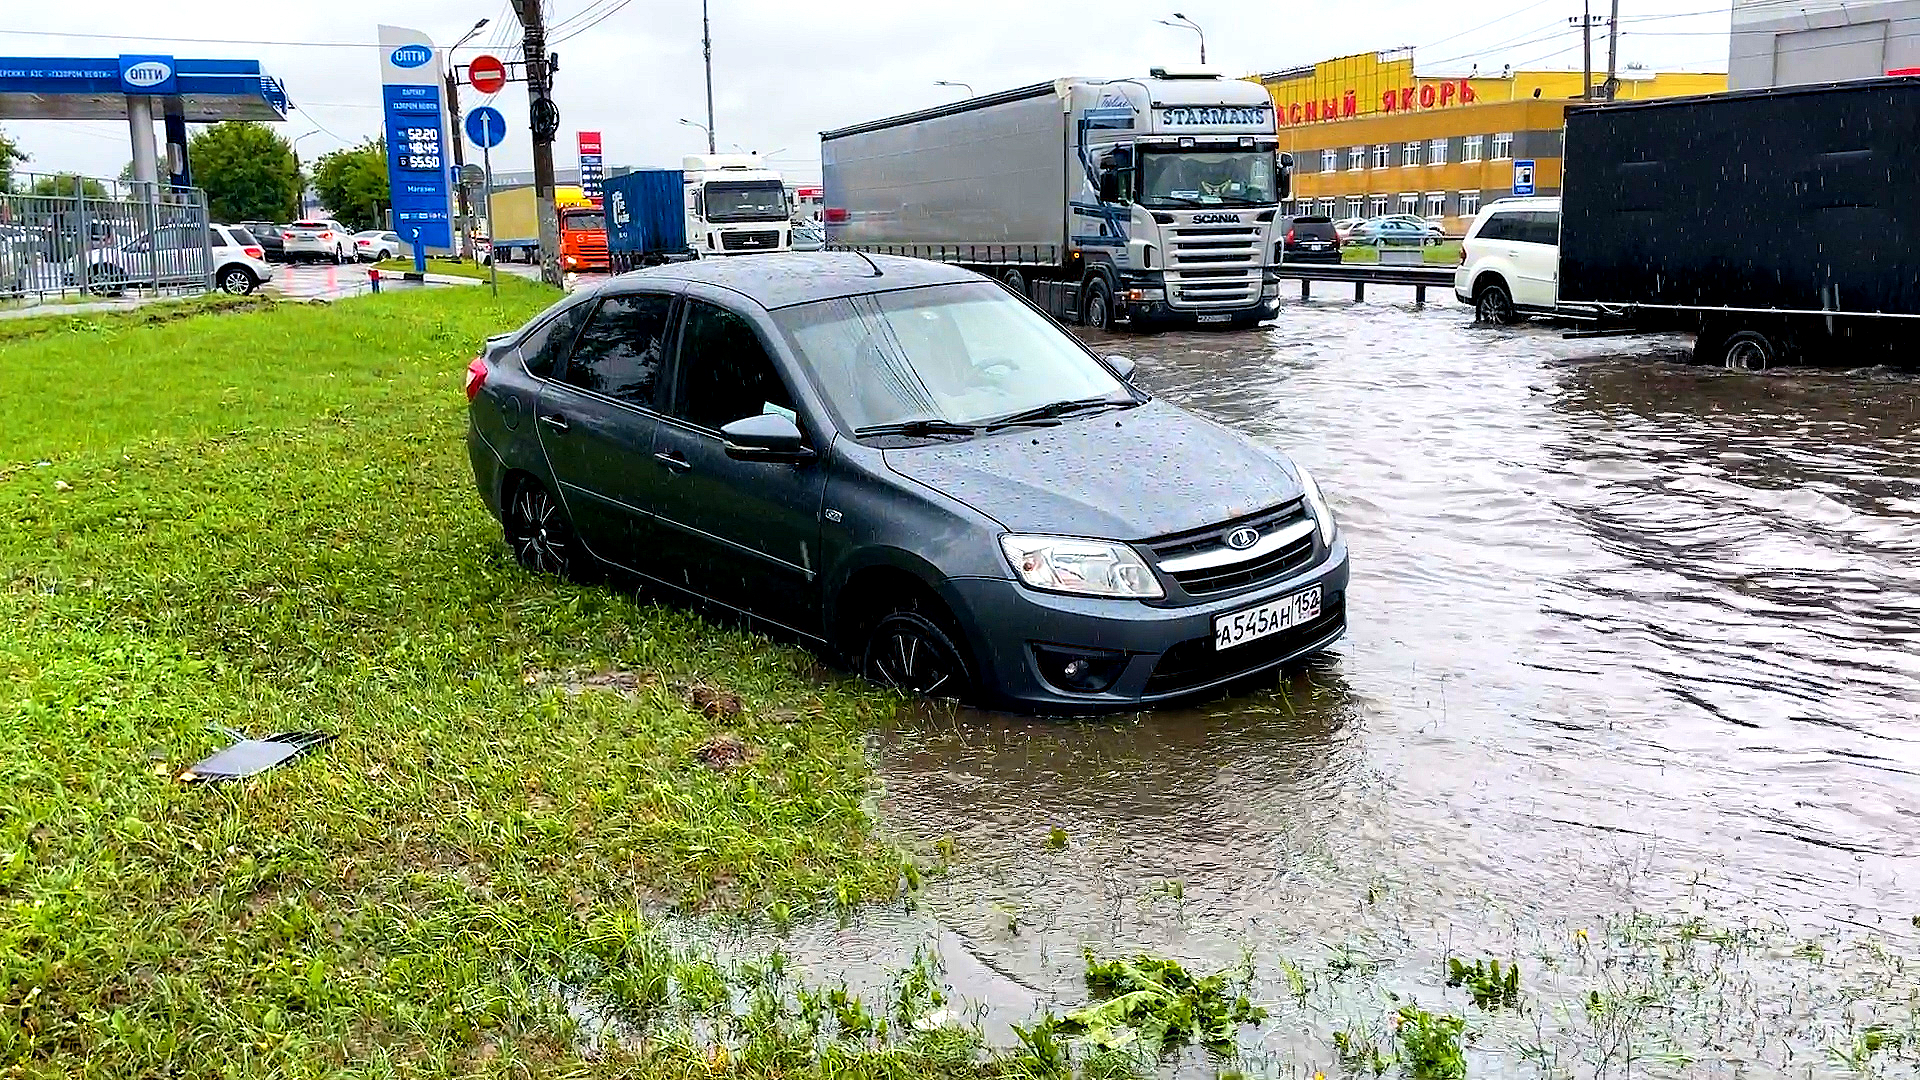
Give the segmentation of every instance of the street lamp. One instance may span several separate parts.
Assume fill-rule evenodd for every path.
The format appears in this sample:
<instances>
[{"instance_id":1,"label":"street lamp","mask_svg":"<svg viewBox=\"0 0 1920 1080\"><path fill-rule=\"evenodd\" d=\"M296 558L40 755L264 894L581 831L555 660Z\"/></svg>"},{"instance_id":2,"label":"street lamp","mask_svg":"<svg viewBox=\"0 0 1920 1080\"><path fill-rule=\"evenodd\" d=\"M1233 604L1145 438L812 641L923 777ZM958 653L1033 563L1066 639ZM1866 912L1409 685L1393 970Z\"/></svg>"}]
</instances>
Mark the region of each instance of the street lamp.
<instances>
[{"instance_id":1,"label":"street lamp","mask_svg":"<svg viewBox=\"0 0 1920 1080\"><path fill-rule=\"evenodd\" d=\"M297 147L298 143L306 137L320 133L318 128L296 136L289 141L289 148L294 160L296 176L299 188L296 196L299 204L296 208L296 217L305 217L306 207L305 191L307 186L305 180L301 177Z\"/></svg>"},{"instance_id":2,"label":"street lamp","mask_svg":"<svg viewBox=\"0 0 1920 1080\"><path fill-rule=\"evenodd\" d=\"M1200 63L1204 66L1206 62L1206 51L1204 33L1198 25L1186 17L1183 13L1174 12L1172 21L1164 19L1157 20L1160 24L1169 26L1186 28L1194 30L1200 36Z\"/></svg>"},{"instance_id":3,"label":"street lamp","mask_svg":"<svg viewBox=\"0 0 1920 1080\"><path fill-rule=\"evenodd\" d=\"M963 82L943 80L936 80L934 85L948 87L956 87L964 89L969 99L974 95L974 91L970 84Z\"/></svg>"},{"instance_id":4,"label":"street lamp","mask_svg":"<svg viewBox=\"0 0 1920 1080\"><path fill-rule=\"evenodd\" d=\"M714 152L713 139L711 129L705 125L683 118L677 120L678 124L695 128L700 130L706 134L708 141L710 154Z\"/></svg>"},{"instance_id":5,"label":"street lamp","mask_svg":"<svg viewBox=\"0 0 1920 1080\"><path fill-rule=\"evenodd\" d=\"M450 237L450 245L456 257L465 251L470 216L469 198L465 183L461 176L464 166L464 142L462 136L462 116L459 103L458 86L454 71L454 52L478 34L490 21L483 17L474 24L469 31L446 50L444 78L450 133L453 145L453 172L456 197L456 235Z\"/></svg>"}]
</instances>

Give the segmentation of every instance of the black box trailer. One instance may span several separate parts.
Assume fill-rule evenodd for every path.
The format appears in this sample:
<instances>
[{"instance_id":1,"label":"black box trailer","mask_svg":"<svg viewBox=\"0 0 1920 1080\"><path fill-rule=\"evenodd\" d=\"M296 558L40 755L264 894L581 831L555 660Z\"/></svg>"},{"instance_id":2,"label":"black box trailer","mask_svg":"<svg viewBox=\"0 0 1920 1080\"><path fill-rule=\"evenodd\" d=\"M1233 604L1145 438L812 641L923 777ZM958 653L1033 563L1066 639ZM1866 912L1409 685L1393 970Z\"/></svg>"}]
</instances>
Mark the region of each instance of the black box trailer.
<instances>
[{"instance_id":1,"label":"black box trailer","mask_svg":"<svg viewBox=\"0 0 1920 1080\"><path fill-rule=\"evenodd\" d=\"M1558 294L1560 304L1592 304L1635 325L1697 330L1696 358L1740 368L1762 368L1796 357L1819 360L1914 362L1906 343L1920 328L1920 78L1898 77L1569 108L1566 119Z\"/></svg>"}]
</instances>

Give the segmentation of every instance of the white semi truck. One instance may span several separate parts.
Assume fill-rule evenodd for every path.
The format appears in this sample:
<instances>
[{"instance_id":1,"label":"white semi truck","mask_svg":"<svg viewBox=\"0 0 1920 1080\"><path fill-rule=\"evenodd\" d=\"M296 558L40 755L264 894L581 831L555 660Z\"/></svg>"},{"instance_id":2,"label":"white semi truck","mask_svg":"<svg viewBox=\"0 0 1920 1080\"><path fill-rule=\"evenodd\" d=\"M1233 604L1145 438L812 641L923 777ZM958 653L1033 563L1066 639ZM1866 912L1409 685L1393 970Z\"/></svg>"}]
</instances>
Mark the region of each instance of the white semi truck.
<instances>
[{"instance_id":1,"label":"white semi truck","mask_svg":"<svg viewBox=\"0 0 1920 1080\"><path fill-rule=\"evenodd\" d=\"M1262 86L1212 73L1155 68L1148 77L1105 80L1065 78L823 133L824 217L829 248L909 255L963 265L995 277L1064 320L1102 328L1116 321L1253 324L1277 311L1277 208L1289 192L1292 156L1279 152L1273 104Z\"/></svg>"},{"instance_id":2,"label":"white semi truck","mask_svg":"<svg viewBox=\"0 0 1920 1080\"><path fill-rule=\"evenodd\" d=\"M791 250L789 202L780 173L765 167L758 155L736 155L699 155L684 157L682 169L640 169L606 179L603 204L606 211L608 252L614 272L676 260Z\"/></svg>"}]
</instances>

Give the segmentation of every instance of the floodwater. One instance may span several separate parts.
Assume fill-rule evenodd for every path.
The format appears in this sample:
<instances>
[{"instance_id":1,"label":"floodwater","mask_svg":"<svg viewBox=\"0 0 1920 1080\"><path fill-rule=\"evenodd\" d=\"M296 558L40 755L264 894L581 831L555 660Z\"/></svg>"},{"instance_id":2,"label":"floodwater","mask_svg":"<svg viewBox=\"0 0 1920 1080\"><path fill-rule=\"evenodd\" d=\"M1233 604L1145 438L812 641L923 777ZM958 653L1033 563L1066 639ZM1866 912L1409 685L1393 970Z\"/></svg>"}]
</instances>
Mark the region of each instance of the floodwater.
<instances>
[{"instance_id":1,"label":"floodwater","mask_svg":"<svg viewBox=\"0 0 1920 1080\"><path fill-rule=\"evenodd\" d=\"M1134 355L1151 391L1288 450L1317 474L1352 548L1349 636L1305 673L1254 693L1175 710L1073 723L934 709L913 713L878 744L884 826L910 844L953 838L956 864L905 914L865 914L851 927L805 929L789 946L841 966L910 955L916 935L938 943L962 990L1016 1020L1036 1001L1082 1001L1080 950L1149 950L1213 968L1247 955L1272 989L1280 959L1310 963L1358 943L1417 997L1447 955L1541 956L1627 913L1744 921L1910 942L1920 899L1920 379L1882 371L1742 375L1685 365L1686 339L1657 336L1569 339L1553 326L1479 327L1451 301L1421 308L1383 288L1374 303L1297 303L1261 332L1094 336L1097 349ZM1315 1056L1290 1034L1277 1045L1289 1061ZM1737 1049L1720 1066L1773 1071Z\"/></svg>"},{"instance_id":2,"label":"floodwater","mask_svg":"<svg viewBox=\"0 0 1920 1080\"><path fill-rule=\"evenodd\" d=\"M1473 1036L1472 1074L1825 1075L1863 1023L1908 1024L1906 1068L1920 1052L1908 963L1920 909L1920 378L1878 370L1744 375L1686 365L1687 339L1662 336L1572 339L1546 324L1483 328L1451 301L1416 308L1409 290L1377 289L1374 302L1288 304L1276 325L1256 332L1089 336L1098 349L1136 356L1143 386L1292 453L1318 476L1351 546L1350 634L1305 671L1247 694L1133 716L1066 722L924 707L877 740L883 827L921 850L950 837L954 863L905 910L862 910L850 924L801 925L780 945L814 973L874 986L929 945L997 1042L1037 1010L1084 1002L1082 950L1163 953L1205 970L1250 961L1258 999L1300 1005L1247 1043L1252 1073L1335 1073L1331 1031L1377 1022L1408 998L1463 1012L1439 978L1447 956L1521 959L1533 1014ZM1702 926L1772 927L1799 947L1739 955L1724 934L1709 954L1689 951ZM1590 995L1640 1002L1630 1024Z\"/></svg>"}]
</instances>

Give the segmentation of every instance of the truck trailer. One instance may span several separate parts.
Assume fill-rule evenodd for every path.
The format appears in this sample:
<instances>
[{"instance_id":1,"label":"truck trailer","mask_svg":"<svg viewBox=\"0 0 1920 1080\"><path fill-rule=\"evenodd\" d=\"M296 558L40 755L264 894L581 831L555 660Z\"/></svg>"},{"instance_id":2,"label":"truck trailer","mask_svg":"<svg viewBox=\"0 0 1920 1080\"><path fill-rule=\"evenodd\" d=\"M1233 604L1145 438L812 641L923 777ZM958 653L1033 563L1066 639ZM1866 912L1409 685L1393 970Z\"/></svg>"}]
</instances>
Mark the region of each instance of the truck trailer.
<instances>
[{"instance_id":1,"label":"truck trailer","mask_svg":"<svg viewBox=\"0 0 1920 1080\"><path fill-rule=\"evenodd\" d=\"M998 279L1061 319L1103 328L1113 321L1252 324L1277 312L1277 207L1289 194L1292 157L1279 151L1273 104L1262 86L1208 72L1154 68L1148 77L1115 79L1063 78L823 133L824 208L828 248L915 256L962 265Z\"/></svg>"},{"instance_id":2,"label":"truck trailer","mask_svg":"<svg viewBox=\"0 0 1920 1080\"><path fill-rule=\"evenodd\" d=\"M1559 303L1590 305L1629 326L1695 331L1695 359L1745 370L1761 369L1794 359L1866 363L1899 360L1902 338L1920 330L1920 277L1913 257L1920 244L1920 78L1892 77L1568 109L1559 247Z\"/></svg>"},{"instance_id":3,"label":"truck trailer","mask_svg":"<svg viewBox=\"0 0 1920 1080\"><path fill-rule=\"evenodd\" d=\"M695 155L684 158L682 169L640 169L605 181L609 250L615 272L682 259L790 250L790 206L784 184L777 171L765 168L757 154L736 155Z\"/></svg>"},{"instance_id":4,"label":"truck trailer","mask_svg":"<svg viewBox=\"0 0 1920 1080\"><path fill-rule=\"evenodd\" d=\"M564 185L554 188L561 268L566 272L592 272L608 270L607 243L604 220L600 207L577 186ZM535 188L523 186L492 193L489 203L489 257L505 262L541 262Z\"/></svg>"}]
</instances>

